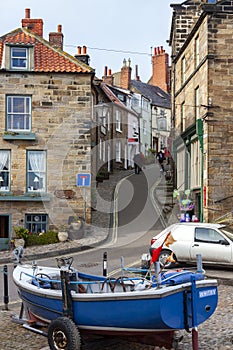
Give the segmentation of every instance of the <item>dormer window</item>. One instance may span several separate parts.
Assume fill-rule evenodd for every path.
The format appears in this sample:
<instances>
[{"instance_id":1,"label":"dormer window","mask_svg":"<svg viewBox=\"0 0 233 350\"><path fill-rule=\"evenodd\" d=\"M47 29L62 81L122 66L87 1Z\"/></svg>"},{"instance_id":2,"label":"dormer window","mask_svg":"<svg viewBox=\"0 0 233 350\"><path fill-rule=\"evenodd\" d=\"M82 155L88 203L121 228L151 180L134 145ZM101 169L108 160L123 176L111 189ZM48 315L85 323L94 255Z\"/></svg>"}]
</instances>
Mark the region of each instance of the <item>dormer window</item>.
<instances>
[{"instance_id":1,"label":"dormer window","mask_svg":"<svg viewBox=\"0 0 233 350\"><path fill-rule=\"evenodd\" d=\"M24 47L11 47L11 69L28 69L29 64L28 63L28 49Z\"/></svg>"}]
</instances>

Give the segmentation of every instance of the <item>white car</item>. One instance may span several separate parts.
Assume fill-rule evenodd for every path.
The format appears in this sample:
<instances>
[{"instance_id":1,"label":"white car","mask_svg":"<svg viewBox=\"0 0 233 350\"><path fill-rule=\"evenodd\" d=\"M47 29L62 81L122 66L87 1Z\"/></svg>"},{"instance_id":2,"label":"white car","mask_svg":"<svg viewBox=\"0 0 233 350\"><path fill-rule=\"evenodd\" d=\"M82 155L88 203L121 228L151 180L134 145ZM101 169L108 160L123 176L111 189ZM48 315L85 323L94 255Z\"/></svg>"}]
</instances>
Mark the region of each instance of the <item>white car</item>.
<instances>
[{"instance_id":1,"label":"white car","mask_svg":"<svg viewBox=\"0 0 233 350\"><path fill-rule=\"evenodd\" d=\"M201 253L203 264L213 264L233 266L233 229L225 225L208 223L176 223L166 228L160 233L152 238L151 243L150 253L152 257L153 249L159 248L163 244L159 257L159 262L163 267L164 263L166 268L170 268L175 266L175 262L168 262L165 264L166 259L173 253L173 259L177 262L182 262L189 263L196 262L196 255ZM163 243L166 237L169 232L171 232L172 236L176 241L168 246Z\"/></svg>"}]
</instances>

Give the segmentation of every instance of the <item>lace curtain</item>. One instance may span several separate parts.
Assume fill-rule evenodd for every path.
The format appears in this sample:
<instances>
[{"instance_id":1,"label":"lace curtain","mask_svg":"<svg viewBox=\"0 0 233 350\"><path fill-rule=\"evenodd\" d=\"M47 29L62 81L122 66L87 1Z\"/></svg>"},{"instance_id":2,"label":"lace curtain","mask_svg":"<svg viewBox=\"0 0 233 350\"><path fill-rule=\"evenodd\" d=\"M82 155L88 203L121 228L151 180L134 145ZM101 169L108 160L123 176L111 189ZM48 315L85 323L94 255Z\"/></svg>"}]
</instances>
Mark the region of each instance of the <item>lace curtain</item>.
<instances>
[{"instance_id":1,"label":"lace curtain","mask_svg":"<svg viewBox=\"0 0 233 350\"><path fill-rule=\"evenodd\" d=\"M30 171L34 173L35 175L35 179L34 177L33 181L37 187L38 190L45 190L45 154L44 152L36 151L30 151L29 153L29 157Z\"/></svg>"}]
</instances>

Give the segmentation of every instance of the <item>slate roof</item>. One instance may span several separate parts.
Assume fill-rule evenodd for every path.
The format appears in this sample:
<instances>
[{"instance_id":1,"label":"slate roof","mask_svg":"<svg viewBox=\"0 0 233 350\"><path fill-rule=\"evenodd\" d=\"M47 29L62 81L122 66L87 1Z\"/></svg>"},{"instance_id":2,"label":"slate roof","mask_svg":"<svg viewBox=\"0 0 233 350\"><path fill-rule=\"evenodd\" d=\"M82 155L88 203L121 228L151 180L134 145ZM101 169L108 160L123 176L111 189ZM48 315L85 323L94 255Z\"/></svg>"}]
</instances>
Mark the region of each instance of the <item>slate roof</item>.
<instances>
[{"instance_id":1,"label":"slate roof","mask_svg":"<svg viewBox=\"0 0 233 350\"><path fill-rule=\"evenodd\" d=\"M141 82L142 81L135 80L131 80L130 84L137 92L150 99L151 99L153 105L160 107L167 108L171 108L171 98L170 94L166 92L157 86Z\"/></svg>"},{"instance_id":2,"label":"slate roof","mask_svg":"<svg viewBox=\"0 0 233 350\"><path fill-rule=\"evenodd\" d=\"M53 47L50 43L38 35L25 28L19 28L0 37L0 65L2 68L2 64L4 52L4 47L5 43L19 45L17 44L28 45L34 45L34 72L48 72L85 73L95 73L94 69L70 55L65 52Z\"/></svg>"},{"instance_id":3,"label":"slate roof","mask_svg":"<svg viewBox=\"0 0 233 350\"><path fill-rule=\"evenodd\" d=\"M104 92L109 99L110 101L115 103L123 109L131 112L132 114L137 115L134 111L128 108L127 107L123 102L119 100L112 90L112 86L107 85L106 83L101 83L101 87Z\"/></svg>"}]
</instances>

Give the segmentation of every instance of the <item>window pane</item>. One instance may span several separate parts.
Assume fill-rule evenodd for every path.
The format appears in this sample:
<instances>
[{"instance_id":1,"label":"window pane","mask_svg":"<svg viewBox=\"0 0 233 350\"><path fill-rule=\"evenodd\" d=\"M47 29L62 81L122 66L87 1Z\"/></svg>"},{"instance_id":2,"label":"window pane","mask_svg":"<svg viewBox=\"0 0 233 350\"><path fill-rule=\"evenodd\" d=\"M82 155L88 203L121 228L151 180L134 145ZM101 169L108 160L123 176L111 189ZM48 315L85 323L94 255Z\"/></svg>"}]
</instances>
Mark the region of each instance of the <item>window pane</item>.
<instances>
[{"instance_id":1,"label":"window pane","mask_svg":"<svg viewBox=\"0 0 233 350\"><path fill-rule=\"evenodd\" d=\"M39 214L26 214L25 222L26 226L26 228L28 228L30 232L34 233L47 232L48 216L44 214L43 215Z\"/></svg>"},{"instance_id":2,"label":"window pane","mask_svg":"<svg viewBox=\"0 0 233 350\"><path fill-rule=\"evenodd\" d=\"M0 150L0 191L9 191L10 177L10 151Z\"/></svg>"},{"instance_id":3,"label":"window pane","mask_svg":"<svg viewBox=\"0 0 233 350\"><path fill-rule=\"evenodd\" d=\"M11 67L14 68L23 68L23 69L27 68L27 49L25 48L18 48L15 47L11 48Z\"/></svg>"},{"instance_id":4,"label":"window pane","mask_svg":"<svg viewBox=\"0 0 233 350\"><path fill-rule=\"evenodd\" d=\"M7 99L7 130L14 131L30 131L31 125L31 97L17 96L8 96Z\"/></svg>"},{"instance_id":5,"label":"window pane","mask_svg":"<svg viewBox=\"0 0 233 350\"><path fill-rule=\"evenodd\" d=\"M27 156L27 191L31 191L44 192L46 191L46 152L44 151L28 151Z\"/></svg>"}]
</instances>

